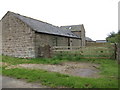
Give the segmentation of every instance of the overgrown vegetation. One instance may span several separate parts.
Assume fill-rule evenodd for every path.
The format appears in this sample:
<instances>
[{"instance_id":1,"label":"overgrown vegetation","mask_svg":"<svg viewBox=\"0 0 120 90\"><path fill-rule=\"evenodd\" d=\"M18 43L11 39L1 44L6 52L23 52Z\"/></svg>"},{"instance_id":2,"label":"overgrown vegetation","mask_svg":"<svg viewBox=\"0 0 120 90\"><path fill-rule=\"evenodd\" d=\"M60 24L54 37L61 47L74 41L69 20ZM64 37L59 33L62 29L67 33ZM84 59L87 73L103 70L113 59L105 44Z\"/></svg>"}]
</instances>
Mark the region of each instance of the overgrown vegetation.
<instances>
[{"instance_id":1,"label":"overgrown vegetation","mask_svg":"<svg viewBox=\"0 0 120 90\"><path fill-rule=\"evenodd\" d=\"M40 63L45 64L58 64L65 61L70 61L85 62L96 63L100 65L100 67L98 68L101 72L100 73L101 77L99 78L86 78L78 77L67 75L62 74L54 72L50 72L43 70L34 70L18 68L10 69L5 69L5 67L3 67L3 69L2 74L7 76L14 77L18 79L25 79L29 82L39 82L45 85L52 87L62 87L79 88L118 88L118 66L117 61L108 59L80 59L80 57L74 57L74 58L70 56L69 59L68 59L67 55L66 58L61 58L61 56L56 57L49 59L40 58L32 59L27 59L15 58L7 56L3 56L2 58L3 62L9 63L9 64L13 65L25 63L29 63L40 64Z\"/></svg>"},{"instance_id":2,"label":"overgrown vegetation","mask_svg":"<svg viewBox=\"0 0 120 90\"><path fill-rule=\"evenodd\" d=\"M109 37L106 37L106 40L111 43L120 43L120 29L117 33L113 32L109 32L111 33L107 36Z\"/></svg>"}]
</instances>

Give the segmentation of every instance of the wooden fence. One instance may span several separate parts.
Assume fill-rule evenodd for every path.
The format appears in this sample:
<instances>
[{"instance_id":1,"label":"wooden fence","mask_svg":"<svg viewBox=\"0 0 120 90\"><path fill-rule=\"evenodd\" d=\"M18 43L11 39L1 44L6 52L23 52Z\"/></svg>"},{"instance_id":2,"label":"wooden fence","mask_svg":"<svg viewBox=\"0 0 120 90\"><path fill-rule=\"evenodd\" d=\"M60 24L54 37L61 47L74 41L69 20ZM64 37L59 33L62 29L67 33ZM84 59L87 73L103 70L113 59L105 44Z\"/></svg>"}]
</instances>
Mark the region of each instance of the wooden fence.
<instances>
[{"instance_id":1,"label":"wooden fence","mask_svg":"<svg viewBox=\"0 0 120 90\"><path fill-rule=\"evenodd\" d=\"M90 42L86 42L86 46L106 46L112 44L110 43L102 43Z\"/></svg>"},{"instance_id":2,"label":"wooden fence","mask_svg":"<svg viewBox=\"0 0 120 90\"><path fill-rule=\"evenodd\" d=\"M107 44L109 45L95 46L91 46L87 47L89 46L85 47L73 46L72 47L68 46L56 46L52 47L53 56L54 55L58 55L59 54L60 55L61 53L62 56L67 55L74 55L72 56L76 55L74 56L79 55L80 56L81 54L81 58L98 58L111 59L115 59L116 57L115 45L113 44Z\"/></svg>"}]
</instances>

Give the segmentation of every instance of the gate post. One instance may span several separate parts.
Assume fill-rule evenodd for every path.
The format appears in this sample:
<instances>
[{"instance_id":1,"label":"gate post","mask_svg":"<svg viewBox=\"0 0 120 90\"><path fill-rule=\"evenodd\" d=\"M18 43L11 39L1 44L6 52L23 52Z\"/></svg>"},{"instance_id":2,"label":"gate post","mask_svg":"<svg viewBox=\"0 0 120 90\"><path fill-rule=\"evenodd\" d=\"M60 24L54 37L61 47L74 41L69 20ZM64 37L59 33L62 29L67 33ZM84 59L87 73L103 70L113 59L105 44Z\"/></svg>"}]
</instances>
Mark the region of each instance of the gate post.
<instances>
[{"instance_id":1,"label":"gate post","mask_svg":"<svg viewBox=\"0 0 120 90\"><path fill-rule=\"evenodd\" d=\"M114 58L116 61L117 57L117 53L118 55L117 50L118 48L116 42L114 45L114 56L115 54Z\"/></svg>"},{"instance_id":2,"label":"gate post","mask_svg":"<svg viewBox=\"0 0 120 90\"><path fill-rule=\"evenodd\" d=\"M117 46L117 58L119 65L120 63L120 43L118 43Z\"/></svg>"}]
</instances>

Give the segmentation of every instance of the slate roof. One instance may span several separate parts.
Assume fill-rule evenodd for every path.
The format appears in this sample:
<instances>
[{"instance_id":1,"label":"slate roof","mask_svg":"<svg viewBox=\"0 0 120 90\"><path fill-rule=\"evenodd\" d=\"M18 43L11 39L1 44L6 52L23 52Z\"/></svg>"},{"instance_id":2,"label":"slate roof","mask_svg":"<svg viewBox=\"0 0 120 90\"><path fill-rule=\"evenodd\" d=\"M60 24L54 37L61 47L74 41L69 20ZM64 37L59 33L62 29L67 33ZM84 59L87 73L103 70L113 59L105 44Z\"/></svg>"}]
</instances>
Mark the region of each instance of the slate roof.
<instances>
[{"instance_id":1,"label":"slate roof","mask_svg":"<svg viewBox=\"0 0 120 90\"><path fill-rule=\"evenodd\" d=\"M96 43L106 43L108 41L104 40L96 40Z\"/></svg>"},{"instance_id":2,"label":"slate roof","mask_svg":"<svg viewBox=\"0 0 120 90\"><path fill-rule=\"evenodd\" d=\"M61 27L54 26L51 24L49 24L45 22L30 18L31 17L22 16L22 15L11 12L10 13L16 17L21 20L25 23L35 31L37 32L49 34L62 36L74 38L81 38L71 32L70 30L59 28Z\"/></svg>"},{"instance_id":3,"label":"slate roof","mask_svg":"<svg viewBox=\"0 0 120 90\"><path fill-rule=\"evenodd\" d=\"M87 37L84 38L88 41L93 41L91 38Z\"/></svg>"}]
</instances>

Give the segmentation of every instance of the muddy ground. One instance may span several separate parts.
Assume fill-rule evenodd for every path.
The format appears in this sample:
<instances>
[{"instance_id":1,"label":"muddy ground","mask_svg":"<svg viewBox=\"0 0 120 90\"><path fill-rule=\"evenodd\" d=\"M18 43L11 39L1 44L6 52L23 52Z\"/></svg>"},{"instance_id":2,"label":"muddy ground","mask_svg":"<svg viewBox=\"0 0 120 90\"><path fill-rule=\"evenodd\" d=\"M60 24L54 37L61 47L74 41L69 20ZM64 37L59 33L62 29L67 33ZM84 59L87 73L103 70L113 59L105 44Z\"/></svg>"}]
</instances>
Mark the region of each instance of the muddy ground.
<instances>
[{"instance_id":1,"label":"muddy ground","mask_svg":"<svg viewBox=\"0 0 120 90\"><path fill-rule=\"evenodd\" d=\"M1 63L0 61L0 65L7 66L5 69L20 68L35 69L41 69L46 70L52 72L58 72L63 74L74 75L72 76L88 77L96 78L100 77L99 72L100 72L98 68L100 67L98 66L100 65L91 63L75 62L65 62L61 64L57 65L43 64L25 64L11 65L7 63ZM2 78L2 87L5 88L46 88L46 86L44 86L39 83L29 83L24 80L20 79L16 79L4 76ZM1 78L1 74L0 76Z\"/></svg>"},{"instance_id":2,"label":"muddy ground","mask_svg":"<svg viewBox=\"0 0 120 90\"><path fill-rule=\"evenodd\" d=\"M64 63L57 65L43 64L20 64L16 66L12 65L13 66L9 66L5 69L17 68L21 68L34 69L41 69L53 72L58 72L63 74L67 74L75 76L85 77L89 77L96 78L100 77L99 72L100 72L98 68L99 68L99 65L91 63L87 63L79 62L80 63L76 62L64 62Z\"/></svg>"}]
</instances>

